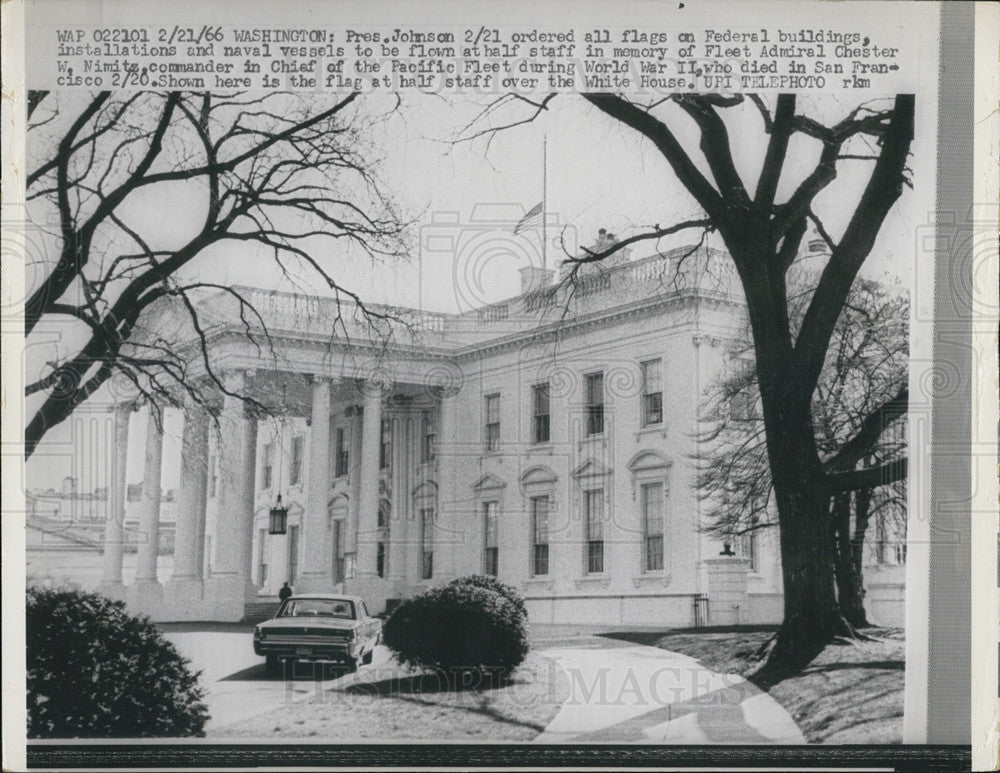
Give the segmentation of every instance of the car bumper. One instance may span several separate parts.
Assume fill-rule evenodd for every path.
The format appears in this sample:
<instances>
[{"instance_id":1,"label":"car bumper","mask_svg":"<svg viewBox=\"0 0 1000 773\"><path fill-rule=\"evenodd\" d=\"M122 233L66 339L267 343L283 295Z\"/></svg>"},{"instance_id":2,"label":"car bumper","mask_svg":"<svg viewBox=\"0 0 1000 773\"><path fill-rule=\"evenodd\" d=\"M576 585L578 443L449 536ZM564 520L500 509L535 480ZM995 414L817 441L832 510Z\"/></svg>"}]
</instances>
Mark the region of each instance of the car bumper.
<instances>
[{"instance_id":1,"label":"car bumper","mask_svg":"<svg viewBox=\"0 0 1000 773\"><path fill-rule=\"evenodd\" d=\"M281 658L294 658L302 660L309 660L339 662L346 662L350 660L358 660L362 653L362 644L358 642L334 642L326 643L304 642L300 643L293 640L271 641L254 639L254 653L260 656L275 656Z\"/></svg>"}]
</instances>

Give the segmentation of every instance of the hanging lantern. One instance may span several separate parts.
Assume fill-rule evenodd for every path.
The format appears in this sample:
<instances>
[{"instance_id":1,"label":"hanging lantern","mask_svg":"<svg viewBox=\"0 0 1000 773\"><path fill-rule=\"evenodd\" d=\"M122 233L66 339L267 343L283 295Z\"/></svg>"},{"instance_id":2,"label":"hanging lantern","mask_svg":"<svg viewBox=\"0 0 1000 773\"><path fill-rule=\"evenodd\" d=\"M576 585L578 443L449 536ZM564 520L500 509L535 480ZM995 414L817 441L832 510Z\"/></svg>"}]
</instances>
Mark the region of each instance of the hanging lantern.
<instances>
[{"instance_id":1,"label":"hanging lantern","mask_svg":"<svg viewBox=\"0 0 1000 773\"><path fill-rule=\"evenodd\" d=\"M270 509L269 529L269 533L273 535L281 535L286 534L288 507L283 506L281 496L279 493L274 507Z\"/></svg>"}]
</instances>

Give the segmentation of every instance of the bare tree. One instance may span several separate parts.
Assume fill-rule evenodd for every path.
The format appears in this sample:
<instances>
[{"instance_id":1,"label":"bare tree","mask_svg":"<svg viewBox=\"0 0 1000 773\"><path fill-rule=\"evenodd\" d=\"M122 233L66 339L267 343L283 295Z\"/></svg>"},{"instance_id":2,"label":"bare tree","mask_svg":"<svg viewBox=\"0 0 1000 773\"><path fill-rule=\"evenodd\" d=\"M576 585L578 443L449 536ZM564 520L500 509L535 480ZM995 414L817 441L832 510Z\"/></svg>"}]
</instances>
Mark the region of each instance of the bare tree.
<instances>
[{"instance_id":1,"label":"bare tree","mask_svg":"<svg viewBox=\"0 0 1000 773\"><path fill-rule=\"evenodd\" d=\"M885 465L902 456L904 446L902 421L907 408L908 299L869 280L857 280L837 322L813 400L812 412L819 450L826 472ZM749 329L729 350L734 366L710 390L704 408L705 430L699 438L697 490L707 507L707 531L727 540L776 527L771 480ZM863 568L867 528L872 520L890 522L897 533L905 530L904 480L900 477L883 485L836 493L832 498L830 528L839 609L851 626L868 626L864 605ZM789 310L798 325L809 301L810 279L800 271L790 279Z\"/></svg>"},{"instance_id":2,"label":"bare tree","mask_svg":"<svg viewBox=\"0 0 1000 773\"><path fill-rule=\"evenodd\" d=\"M641 102L620 94L588 93L581 95L607 117L632 130L652 144L705 215L678 225L704 230L706 218L724 242L742 285L750 320L768 460L779 521L784 595L784 616L761 680L808 663L835 637L854 635L838 608L833 574L828 512L830 498L837 492L869 489L905 473L905 457L881 467L830 469L823 463L813 424L812 402L833 332L861 266L869 255L884 222L908 182L907 162L914 131L914 96L898 95L880 108L865 102L834 121L800 112L796 94L779 94L772 103L757 95L672 94ZM798 330L790 323L786 276L811 225L828 244L831 255L816 280L811 298ZM546 112L554 95L534 100L510 95L489 104L467 136L490 136L532 120ZM752 194L739 172L727 121L746 124L754 119L761 128L763 158ZM820 196L846 167L871 168L860 195L852 201L842 194L831 203ZM788 151L792 138L812 144L818 151L816 161L779 202L778 191L796 177ZM699 161L679 138L690 125L698 134ZM832 212L849 215L842 229L827 228L822 203ZM584 256L583 261L599 261L619 250L620 244ZM656 226L644 238L660 239L664 229ZM515 111L513 115L500 109L506 102Z\"/></svg>"},{"instance_id":3,"label":"bare tree","mask_svg":"<svg viewBox=\"0 0 1000 773\"><path fill-rule=\"evenodd\" d=\"M392 314L371 309L330 272L333 257L352 251L380 260L405 254L405 225L376 180L374 154L365 144L365 127L383 117L361 110L356 92L338 98L319 95L186 93L88 94L33 92L29 99L29 164L26 193L36 223L52 223L53 256L33 267L40 276L25 303L25 335L56 325L71 331L72 349L46 365L25 391L35 397L25 433L27 457L31 455L47 431L61 422L114 375L120 374L154 402L174 401L182 394L204 402L203 386L190 377L192 364L177 352L163 330L142 329L157 305L169 304L186 316L200 346L200 360L209 386L227 392L210 361L197 305L207 292L222 292L234 298L248 334L267 329L263 318L238 288L198 278L213 258L212 249L226 242L246 245L248 259L273 258L284 272L323 285L374 323L387 321ZM159 220L179 196L198 209L191 222L177 222L165 230Z\"/></svg>"}]
</instances>

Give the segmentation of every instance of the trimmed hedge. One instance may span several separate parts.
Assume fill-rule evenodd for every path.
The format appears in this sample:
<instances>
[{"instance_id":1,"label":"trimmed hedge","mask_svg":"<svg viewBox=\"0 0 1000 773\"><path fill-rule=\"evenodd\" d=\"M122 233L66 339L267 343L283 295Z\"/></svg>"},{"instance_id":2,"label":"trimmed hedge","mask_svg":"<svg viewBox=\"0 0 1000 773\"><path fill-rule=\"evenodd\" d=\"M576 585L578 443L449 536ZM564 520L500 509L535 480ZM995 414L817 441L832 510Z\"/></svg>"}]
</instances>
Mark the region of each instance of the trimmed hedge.
<instances>
[{"instance_id":1,"label":"trimmed hedge","mask_svg":"<svg viewBox=\"0 0 1000 773\"><path fill-rule=\"evenodd\" d=\"M128 615L123 602L76 590L30 588L27 593L26 626L27 654L27 693L28 737L36 738L102 737L107 738L201 736L208 717L203 691L185 659L161 636L149 618Z\"/></svg>"},{"instance_id":2,"label":"trimmed hedge","mask_svg":"<svg viewBox=\"0 0 1000 773\"><path fill-rule=\"evenodd\" d=\"M453 676L468 672L508 674L523 661L529 650L529 632L523 601L512 588L490 578L474 576L457 580L404 601L388 619L383 629L384 641L401 662L412 667L427 668Z\"/></svg>"},{"instance_id":3,"label":"trimmed hedge","mask_svg":"<svg viewBox=\"0 0 1000 773\"><path fill-rule=\"evenodd\" d=\"M496 592L510 601L527 621L527 611L523 597L511 586L490 575L470 575L453 580L449 585L458 586L468 586L484 588Z\"/></svg>"}]
</instances>

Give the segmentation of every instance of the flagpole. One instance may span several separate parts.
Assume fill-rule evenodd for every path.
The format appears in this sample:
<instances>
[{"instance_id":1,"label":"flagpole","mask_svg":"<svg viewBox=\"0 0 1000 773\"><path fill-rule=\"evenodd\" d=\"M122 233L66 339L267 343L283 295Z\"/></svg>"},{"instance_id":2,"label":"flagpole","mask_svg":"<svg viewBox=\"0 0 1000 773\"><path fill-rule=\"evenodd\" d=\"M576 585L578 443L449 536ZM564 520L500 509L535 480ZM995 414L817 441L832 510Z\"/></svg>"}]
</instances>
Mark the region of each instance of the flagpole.
<instances>
[{"instance_id":1,"label":"flagpole","mask_svg":"<svg viewBox=\"0 0 1000 773\"><path fill-rule=\"evenodd\" d=\"M543 136L543 180L542 203L542 227L543 269L547 269L547 134Z\"/></svg>"}]
</instances>

